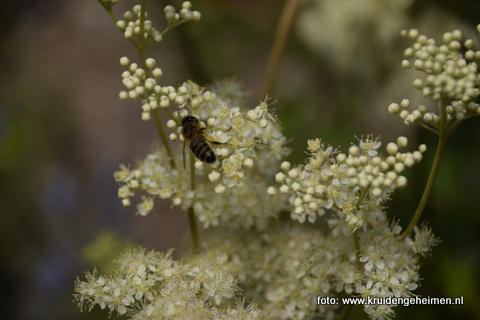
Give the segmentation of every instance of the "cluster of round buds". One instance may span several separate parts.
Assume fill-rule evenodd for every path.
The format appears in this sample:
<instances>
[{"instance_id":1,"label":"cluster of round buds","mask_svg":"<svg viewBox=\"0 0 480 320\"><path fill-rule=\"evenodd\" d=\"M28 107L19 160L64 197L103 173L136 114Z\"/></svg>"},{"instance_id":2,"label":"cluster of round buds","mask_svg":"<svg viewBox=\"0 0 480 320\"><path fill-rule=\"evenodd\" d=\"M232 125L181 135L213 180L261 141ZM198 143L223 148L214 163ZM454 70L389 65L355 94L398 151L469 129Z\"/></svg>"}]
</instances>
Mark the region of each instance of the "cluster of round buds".
<instances>
[{"instance_id":1,"label":"cluster of round buds","mask_svg":"<svg viewBox=\"0 0 480 320\"><path fill-rule=\"evenodd\" d=\"M188 99L192 96L191 87L185 84L175 88L172 86L163 86L158 85L157 79L162 76L162 70L155 67L155 60L152 58L147 58L145 62L147 70L143 69L136 63L131 63L127 57L123 57L119 60L122 66L128 67L128 70L123 72L122 77L122 82L128 91L121 91L119 95L121 100L134 99L140 98L142 101L142 120L151 120L151 111L157 108L168 108L171 104L176 104L183 107ZM204 92L205 100L208 100L209 93Z\"/></svg>"},{"instance_id":2,"label":"cluster of round buds","mask_svg":"<svg viewBox=\"0 0 480 320\"><path fill-rule=\"evenodd\" d=\"M167 5L164 9L165 16L168 23L167 30L182 23L189 21L199 21L201 17L201 13L198 11L191 11L192 5L190 1L186 1L182 3L182 9L177 13L175 9L172 5Z\"/></svg>"},{"instance_id":3,"label":"cluster of round buds","mask_svg":"<svg viewBox=\"0 0 480 320\"><path fill-rule=\"evenodd\" d=\"M454 121L461 121L469 117L480 114L480 105L474 101L480 96L480 70L478 65L480 61L480 51L473 51L473 42L470 38L462 42L462 32L457 30L443 34L443 44L437 45L435 40L419 33L418 30L402 30L402 36L407 37L415 41L413 45L405 50L402 64L403 68L414 68L427 74L425 79L416 78L412 85L422 91L424 96L430 96L435 100L440 102L440 115L433 112L427 112L427 108L421 105L412 110L409 100L403 100L401 104L393 103L388 107L389 113L399 114L406 124L418 123L437 130L442 126L447 128ZM446 121L442 121L442 112L444 116ZM480 25L476 27L480 31Z\"/></svg>"},{"instance_id":4,"label":"cluster of round buds","mask_svg":"<svg viewBox=\"0 0 480 320\"><path fill-rule=\"evenodd\" d=\"M141 26L141 5L135 5L131 11L126 11L123 16L123 21L122 19L118 20L116 24L118 28L122 31L127 39L140 39L141 36L146 40L146 44L153 42L158 42L162 41L162 36L161 32L155 29L151 20L146 19L147 15L145 11L145 19L143 22L143 26ZM143 34L139 34L142 32L143 30Z\"/></svg>"},{"instance_id":5,"label":"cluster of round buds","mask_svg":"<svg viewBox=\"0 0 480 320\"><path fill-rule=\"evenodd\" d=\"M388 157L379 155L377 150L382 143L368 135L366 139L359 139L359 144L350 146L348 153L336 153L331 146L326 148L320 139L308 140L308 149L310 156L307 165L293 168L289 162L283 162L281 166L282 171L276 174L276 182L282 184L280 188L270 187L267 192L274 195L277 191L290 195L289 202L292 207L291 218L303 222L307 219L311 222L315 221L317 215L322 216L326 209L341 211L352 229L355 229L363 224L360 217L356 215L361 207L364 200L371 200L378 205L388 199L389 194L397 188L406 186L406 179L402 174L405 168L411 166L422 159L422 154L426 149L425 145L420 146L419 151L402 153L398 149L407 146L407 138L399 137L396 143L388 143L387 148Z\"/></svg>"}]
</instances>

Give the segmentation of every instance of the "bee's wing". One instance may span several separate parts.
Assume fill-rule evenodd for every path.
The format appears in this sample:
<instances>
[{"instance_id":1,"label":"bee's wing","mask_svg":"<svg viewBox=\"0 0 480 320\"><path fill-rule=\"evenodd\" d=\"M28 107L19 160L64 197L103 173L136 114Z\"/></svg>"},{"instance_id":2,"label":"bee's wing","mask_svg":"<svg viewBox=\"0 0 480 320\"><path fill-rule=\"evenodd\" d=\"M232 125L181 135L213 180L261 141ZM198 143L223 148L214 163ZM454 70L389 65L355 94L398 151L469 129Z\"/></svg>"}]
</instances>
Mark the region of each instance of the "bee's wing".
<instances>
[{"instance_id":1,"label":"bee's wing","mask_svg":"<svg viewBox=\"0 0 480 320\"><path fill-rule=\"evenodd\" d=\"M214 141L216 140L212 137L207 135L203 135L202 133L202 137L205 138L203 139L210 143L215 144L223 144L217 141Z\"/></svg>"}]
</instances>

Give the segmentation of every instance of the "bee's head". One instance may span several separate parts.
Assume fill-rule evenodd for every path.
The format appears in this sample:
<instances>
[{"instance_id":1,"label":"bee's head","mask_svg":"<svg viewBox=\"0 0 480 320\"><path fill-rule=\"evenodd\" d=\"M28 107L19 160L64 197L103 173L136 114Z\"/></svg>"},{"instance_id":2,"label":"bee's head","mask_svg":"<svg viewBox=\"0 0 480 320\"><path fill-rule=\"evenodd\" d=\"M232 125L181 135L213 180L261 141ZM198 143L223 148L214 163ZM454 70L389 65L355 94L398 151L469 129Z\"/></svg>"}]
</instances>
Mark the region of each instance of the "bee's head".
<instances>
[{"instance_id":1,"label":"bee's head","mask_svg":"<svg viewBox=\"0 0 480 320\"><path fill-rule=\"evenodd\" d=\"M192 116L187 116L182 119L182 124L181 122L182 126L183 126L190 123L198 123L199 121L196 117Z\"/></svg>"}]
</instances>

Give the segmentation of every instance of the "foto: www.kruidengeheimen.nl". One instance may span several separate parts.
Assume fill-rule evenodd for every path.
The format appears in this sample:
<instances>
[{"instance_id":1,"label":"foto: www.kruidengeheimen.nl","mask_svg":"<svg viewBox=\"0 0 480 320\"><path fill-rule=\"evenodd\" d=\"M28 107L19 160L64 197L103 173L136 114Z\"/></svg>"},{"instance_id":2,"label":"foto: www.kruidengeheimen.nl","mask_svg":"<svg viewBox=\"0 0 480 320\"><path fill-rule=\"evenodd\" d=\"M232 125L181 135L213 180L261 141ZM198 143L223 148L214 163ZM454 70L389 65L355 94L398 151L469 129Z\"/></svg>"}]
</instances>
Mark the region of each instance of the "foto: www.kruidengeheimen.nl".
<instances>
[{"instance_id":1,"label":"foto: www.kruidengeheimen.nl","mask_svg":"<svg viewBox=\"0 0 480 320\"><path fill-rule=\"evenodd\" d=\"M354 297L341 298L335 297L327 297L317 296L317 305L336 305L340 304L349 305L377 305L381 304L386 305L401 305L405 306L414 305L462 305L464 302L464 297L450 298L422 297L386 297L382 298L376 297L364 297L366 298Z\"/></svg>"}]
</instances>

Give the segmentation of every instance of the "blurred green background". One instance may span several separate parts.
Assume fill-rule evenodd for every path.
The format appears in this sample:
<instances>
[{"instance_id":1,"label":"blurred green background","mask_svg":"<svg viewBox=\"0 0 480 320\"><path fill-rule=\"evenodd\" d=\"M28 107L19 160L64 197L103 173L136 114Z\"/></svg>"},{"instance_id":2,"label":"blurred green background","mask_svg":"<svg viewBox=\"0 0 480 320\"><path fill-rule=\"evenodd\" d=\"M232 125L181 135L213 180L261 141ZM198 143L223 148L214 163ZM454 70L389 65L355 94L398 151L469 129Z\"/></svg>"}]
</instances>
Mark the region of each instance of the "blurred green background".
<instances>
[{"instance_id":1,"label":"blurred green background","mask_svg":"<svg viewBox=\"0 0 480 320\"><path fill-rule=\"evenodd\" d=\"M0 309L1 319L106 319L107 313L97 310L80 313L72 298L73 280L95 265L108 273L109 263L123 247L140 245L159 250L184 247L187 221L183 212L170 209L170 203L157 201L155 212L146 217L134 217L134 207L123 207L117 196L117 187L112 175L120 163L129 164L148 153L151 145L158 142L153 122L142 122L138 101L119 101L118 92L122 90L119 57L126 55L137 61L136 53L96 1L44 0L3 0L0 4ZM429 149L424 160L407 173L408 187L393 194L389 212L406 226L420 198L432 160L436 139L434 135L417 127L405 127L400 118L387 114L387 105L409 97L413 104L431 103L418 95L411 85L416 72L401 69L402 52L411 43L399 36L400 29L418 28L420 32L441 40L442 33L459 28L475 42L474 50L480 49L476 26L480 21L480 1L388 0L304 0L288 43L276 90L272 95L276 102L274 106L293 150L289 160L303 164L307 138L322 138L326 143L347 149L354 135L381 134L384 145L402 134L408 137L410 151L425 142ZM431 256L423 258L421 272L424 279L416 293L426 297L465 297L463 306L414 306L397 308L397 319L480 319L480 208L480 117L464 122L450 138L430 202L422 218L442 240ZM252 92L251 108L259 101L264 71L277 22L284 0L206 0L193 2L194 9L201 11L202 21L184 25L168 33L162 43L151 46L148 55L156 59L164 74L162 83L176 86L188 78L203 84L227 77L242 79ZM181 1L151 1L147 10L159 30L165 25L160 9L171 2L179 9ZM114 10L119 16L138 2L121 0ZM349 319L367 319L358 306Z\"/></svg>"}]
</instances>

